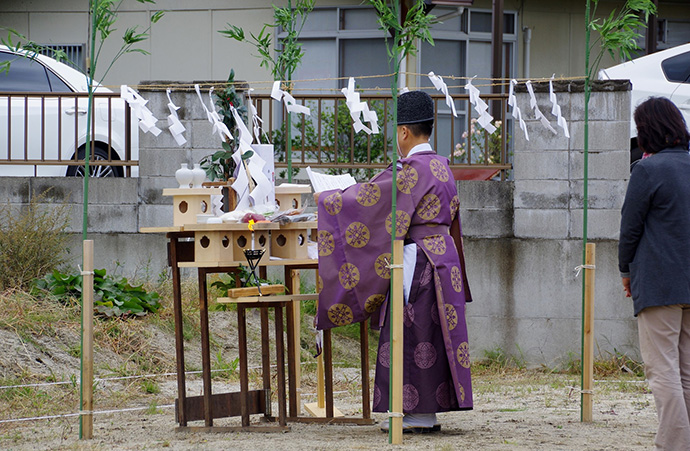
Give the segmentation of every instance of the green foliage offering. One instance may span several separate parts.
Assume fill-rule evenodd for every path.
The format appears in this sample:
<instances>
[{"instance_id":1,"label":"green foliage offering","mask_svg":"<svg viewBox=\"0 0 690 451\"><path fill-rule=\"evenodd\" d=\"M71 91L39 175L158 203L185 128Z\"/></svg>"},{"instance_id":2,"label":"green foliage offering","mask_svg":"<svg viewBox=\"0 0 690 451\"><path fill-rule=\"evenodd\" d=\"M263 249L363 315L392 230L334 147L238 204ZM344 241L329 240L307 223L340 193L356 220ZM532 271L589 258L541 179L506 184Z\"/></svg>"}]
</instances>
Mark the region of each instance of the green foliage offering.
<instances>
[{"instance_id":1,"label":"green foliage offering","mask_svg":"<svg viewBox=\"0 0 690 451\"><path fill-rule=\"evenodd\" d=\"M94 307L95 311L108 317L143 316L149 312L156 313L160 307L159 296L156 292L148 292L141 286L132 286L126 278L116 278L112 276L106 276L106 269L95 269L94 274ZM36 289L47 291L66 304L70 299L81 297L82 289L82 274L64 274L55 270L50 274L35 281L34 285Z\"/></svg>"},{"instance_id":2,"label":"green foliage offering","mask_svg":"<svg viewBox=\"0 0 690 451\"><path fill-rule=\"evenodd\" d=\"M219 31L223 36L253 45L258 53L257 57L261 59L260 66L270 70L275 80L290 80L292 75L299 64L304 54L298 39L308 15L314 8L315 0L297 0L293 10L290 1L287 7L281 8L273 4L275 24L265 24L258 35L250 33L251 38L247 38L243 29L228 23L225 30ZM269 30L271 28L277 28L288 34L278 42L282 50L274 57L271 48L273 37Z\"/></svg>"},{"instance_id":3,"label":"green foliage offering","mask_svg":"<svg viewBox=\"0 0 690 451\"><path fill-rule=\"evenodd\" d=\"M650 15L656 14L656 6L652 0L628 0L618 12L614 9L606 19L594 19L589 22L589 28L600 35L591 45L589 50L597 55L589 68L588 76L592 79L596 72L603 56L607 53L613 58L630 60L633 51L640 49L636 41L643 36L639 31L645 29ZM600 0L592 0L594 7L591 15L594 16ZM594 50L599 46L599 51Z\"/></svg>"},{"instance_id":4,"label":"green foliage offering","mask_svg":"<svg viewBox=\"0 0 690 451\"><path fill-rule=\"evenodd\" d=\"M215 93L216 99L216 105L220 108L218 112L222 119L222 122L227 126L234 138L234 143L238 142L239 131L230 107L235 108L243 120L246 121L247 107L243 105L242 96L237 93L236 89L234 69L231 71L223 91ZM204 169L209 180L213 181L217 180L228 181L234 173L236 165L232 158L235 148L229 142L222 142L222 150L218 151L211 155L206 156L200 160L200 167Z\"/></svg>"},{"instance_id":5,"label":"green foliage offering","mask_svg":"<svg viewBox=\"0 0 690 451\"><path fill-rule=\"evenodd\" d=\"M32 196L28 206L21 210L8 204L0 205L0 269L0 291L28 288L33 280L60 266L65 260L68 237L66 230L70 222L70 210L67 204L63 203L47 206L47 199L50 189L41 194Z\"/></svg>"}]
</instances>

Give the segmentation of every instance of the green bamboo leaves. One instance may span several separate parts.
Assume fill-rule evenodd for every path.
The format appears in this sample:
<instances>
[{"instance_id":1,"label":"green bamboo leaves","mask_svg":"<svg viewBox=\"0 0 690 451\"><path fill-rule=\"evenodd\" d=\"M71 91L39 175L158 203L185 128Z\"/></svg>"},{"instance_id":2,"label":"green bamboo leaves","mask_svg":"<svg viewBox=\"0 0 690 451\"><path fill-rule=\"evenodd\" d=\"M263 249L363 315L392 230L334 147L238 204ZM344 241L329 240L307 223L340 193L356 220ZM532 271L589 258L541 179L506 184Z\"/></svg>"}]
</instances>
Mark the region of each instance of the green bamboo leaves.
<instances>
[{"instance_id":1,"label":"green bamboo leaves","mask_svg":"<svg viewBox=\"0 0 690 451\"><path fill-rule=\"evenodd\" d=\"M623 7L618 11L614 9L606 19L594 19L589 22L590 29L598 33L599 37L591 44L590 49L596 56L589 68L588 76L592 78L596 73L602 58L607 53L614 59L618 58L628 60L632 58L632 51L639 50L638 39L644 35L639 31L645 28L650 16L656 14L656 6L652 0L627 0ZM600 0L592 0L594 6L593 17ZM594 51L599 45L599 52Z\"/></svg>"}]
</instances>

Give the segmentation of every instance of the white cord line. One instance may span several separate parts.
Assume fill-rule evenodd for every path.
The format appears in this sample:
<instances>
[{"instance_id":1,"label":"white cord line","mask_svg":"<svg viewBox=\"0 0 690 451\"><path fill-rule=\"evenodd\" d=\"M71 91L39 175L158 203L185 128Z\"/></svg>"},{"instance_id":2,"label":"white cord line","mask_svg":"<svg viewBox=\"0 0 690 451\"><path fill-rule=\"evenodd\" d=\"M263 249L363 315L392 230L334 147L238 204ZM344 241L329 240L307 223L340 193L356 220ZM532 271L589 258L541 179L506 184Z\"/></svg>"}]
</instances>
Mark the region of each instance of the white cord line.
<instances>
[{"instance_id":1,"label":"white cord line","mask_svg":"<svg viewBox=\"0 0 690 451\"><path fill-rule=\"evenodd\" d=\"M14 422L22 422L40 420L74 417L80 416L84 412L74 413L66 414L43 416L31 417L12 419L0 420L0 424ZM153 406L147 406L143 407L139 407L98 411L91 411L90 414L103 414L125 412L138 411L151 409ZM171 408L176 406L173 404L169 404L167 405L155 406L155 409Z\"/></svg>"},{"instance_id":2,"label":"white cord line","mask_svg":"<svg viewBox=\"0 0 690 451\"><path fill-rule=\"evenodd\" d=\"M99 378L94 378L94 382L122 380L159 377L177 376L177 372L170 372L168 373L151 374L113 377ZM77 383L74 381L59 381L57 382L51 382L0 386L1 389L36 387L62 385ZM185 375L202 374L201 370L196 371L186 371ZM225 372L230 371L229 369L214 369L210 372ZM255 366L247 368L251 370L261 369L261 366ZM301 365L312 364L314 362L301 362ZM344 364L344 362L334 362L333 365L337 365ZM278 365L271 365L271 368L276 368Z\"/></svg>"}]
</instances>

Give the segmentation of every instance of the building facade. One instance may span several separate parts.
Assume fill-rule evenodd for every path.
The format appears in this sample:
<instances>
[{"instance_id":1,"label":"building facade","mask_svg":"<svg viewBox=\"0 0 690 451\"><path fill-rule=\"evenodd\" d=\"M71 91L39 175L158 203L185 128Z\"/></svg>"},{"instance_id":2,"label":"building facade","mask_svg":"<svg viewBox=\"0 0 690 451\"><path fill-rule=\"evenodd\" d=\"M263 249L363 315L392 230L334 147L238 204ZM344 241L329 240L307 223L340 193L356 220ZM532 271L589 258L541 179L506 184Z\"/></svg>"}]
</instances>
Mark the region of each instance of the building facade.
<instances>
[{"instance_id":1,"label":"building facade","mask_svg":"<svg viewBox=\"0 0 690 451\"><path fill-rule=\"evenodd\" d=\"M116 30L103 46L101 61L95 77L112 86L123 84L136 85L145 80L193 81L226 79L231 69L235 70L237 79L252 81L269 81L272 77L261 65L252 46L227 39L219 33L228 23L243 27L247 33L258 33L265 24L273 24L272 2L284 7L286 0L196 0L192 2L177 0L158 0L154 5L124 0L115 25ZM585 2L577 0L504 0L504 31L503 76L520 77L580 76L584 74ZM383 33L379 29L373 9L362 5L359 0L318 0L302 32L305 57L294 79L323 79L350 76L389 74ZM442 75L490 77L491 70L492 0L475 0L472 6L462 9L437 6L431 13L445 19L433 27L434 47L423 43L416 58L406 61L406 71L411 74L424 74L431 70ZM70 50L77 65L83 65L88 46L89 23L88 0L5 0L0 5L0 27L12 28L41 44L63 46ZM657 48L669 47L690 41L690 5L684 0L659 0ZM138 26L141 31L150 26L150 15L157 10L166 10L165 18L151 26L149 39L140 44L150 55L135 53L126 55L104 76L103 71L119 47L120 38L127 27ZM340 88L342 83L334 79L301 84L298 88L316 90ZM623 0L600 0L597 16L602 17L623 4ZM362 87L389 87L388 81L380 79L362 79L357 82ZM425 77L410 74L403 83L412 86L429 84ZM610 59L604 59L603 67L615 63Z\"/></svg>"}]
</instances>

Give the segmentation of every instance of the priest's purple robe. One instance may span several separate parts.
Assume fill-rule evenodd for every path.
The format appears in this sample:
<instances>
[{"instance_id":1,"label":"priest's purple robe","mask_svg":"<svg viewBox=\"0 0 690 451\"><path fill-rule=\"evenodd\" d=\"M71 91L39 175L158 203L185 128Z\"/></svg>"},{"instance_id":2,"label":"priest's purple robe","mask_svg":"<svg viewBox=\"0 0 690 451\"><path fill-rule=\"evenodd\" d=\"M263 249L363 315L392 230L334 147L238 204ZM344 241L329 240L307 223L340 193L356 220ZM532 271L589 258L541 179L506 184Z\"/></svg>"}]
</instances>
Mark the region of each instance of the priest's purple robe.
<instances>
[{"instance_id":1,"label":"priest's purple robe","mask_svg":"<svg viewBox=\"0 0 690 451\"><path fill-rule=\"evenodd\" d=\"M465 318L465 303L471 300L465 275L464 260L449 232L455 219L459 238L459 201L455 183L446 158L438 156L432 151L423 151L398 161L397 190L396 238L417 244L416 266L408 303L404 309L404 341L403 408L405 413L427 413L472 409L472 397L468 340ZM363 321L371 317L374 325L382 325L378 354L373 404L374 411L383 412L388 410L389 348L389 325L386 308L390 279L392 217L391 212L392 166L365 183L356 184L344 190L333 190L320 193L318 205L318 244L321 287L316 323L318 329L327 329Z\"/></svg>"}]
</instances>

